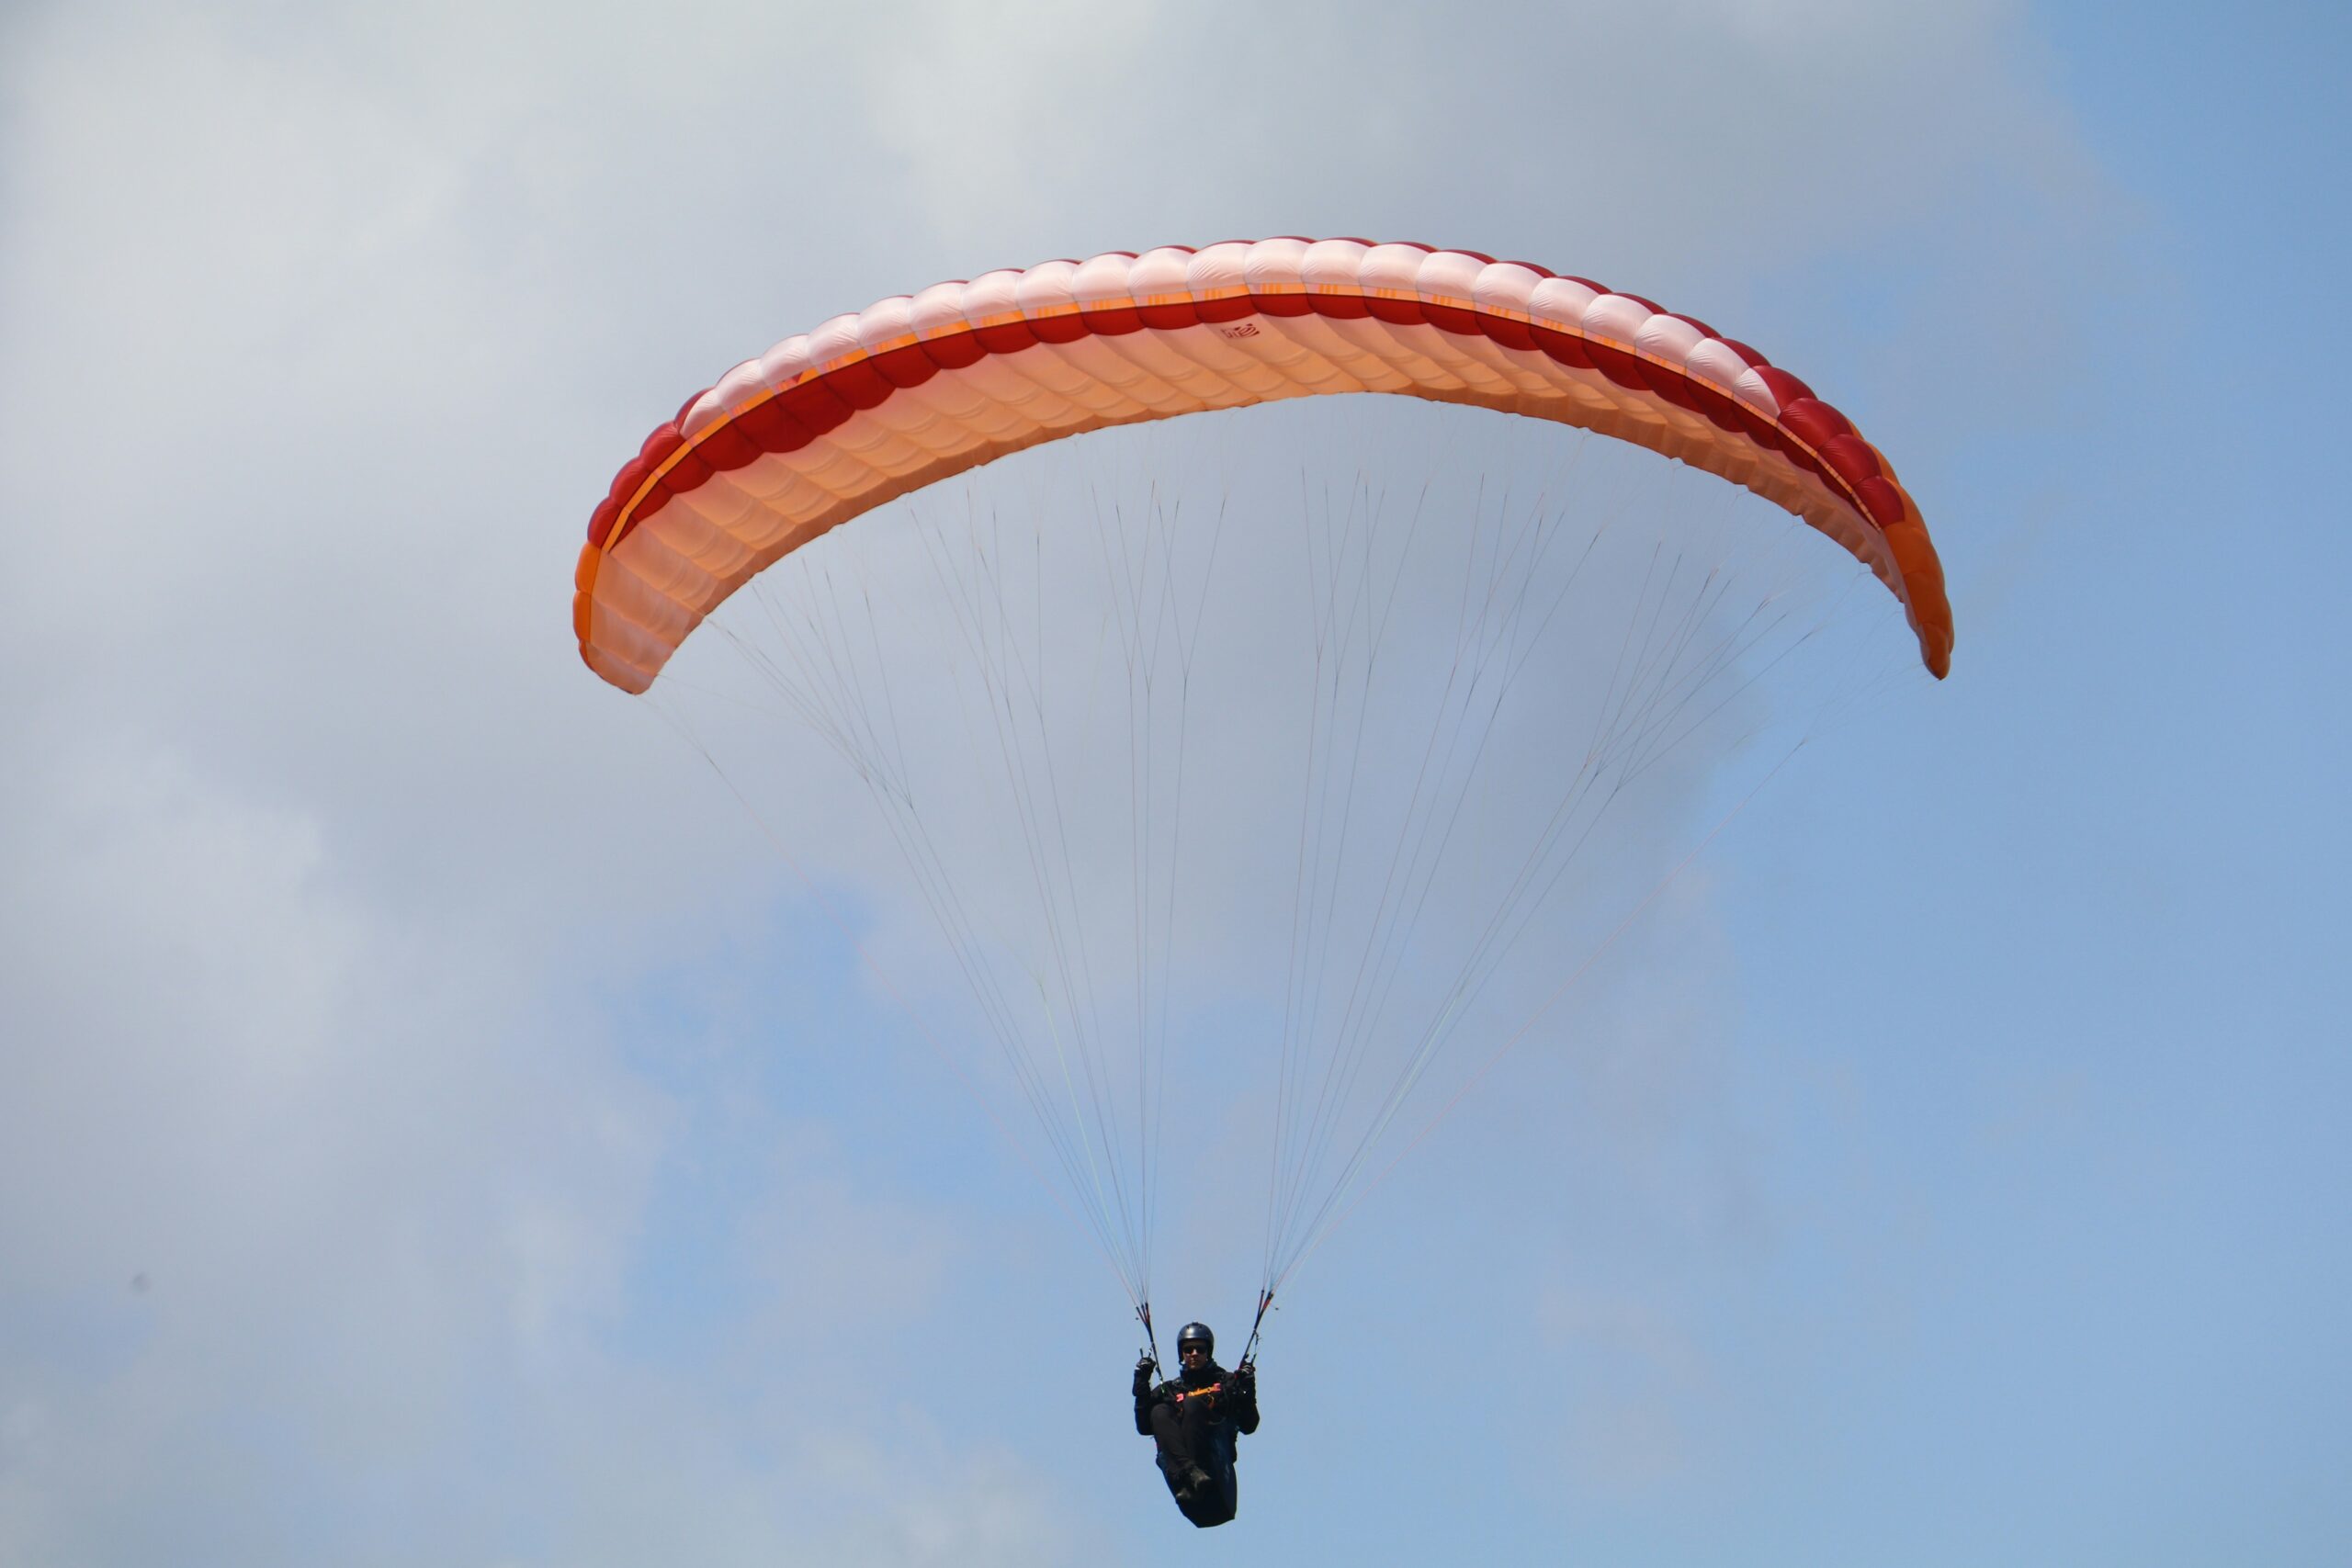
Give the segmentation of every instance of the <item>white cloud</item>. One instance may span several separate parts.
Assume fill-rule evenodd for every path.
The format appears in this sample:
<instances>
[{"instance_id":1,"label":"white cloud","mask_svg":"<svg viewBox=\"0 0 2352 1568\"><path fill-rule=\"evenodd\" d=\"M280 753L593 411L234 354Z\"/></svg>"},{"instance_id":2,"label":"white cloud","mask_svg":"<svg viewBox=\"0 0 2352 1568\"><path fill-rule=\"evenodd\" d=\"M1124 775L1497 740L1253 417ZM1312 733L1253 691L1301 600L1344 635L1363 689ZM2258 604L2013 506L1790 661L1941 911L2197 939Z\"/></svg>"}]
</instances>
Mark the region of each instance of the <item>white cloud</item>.
<instances>
[{"instance_id":1,"label":"white cloud","mask_svg":"<svg viewBox=\"0 0 2352 1568\"><path fill-rule=\"evenodd\" d=\"M1755 298L1759 276L1881 241L1887 229L1960 230L2075 155L1997 6L1896 22L1865 7L1668 12L1642 19L1504 6L1442 27L1419 10L911 6L879 22L836 8L473 6L349 15L100 5L16 15L0 85L0 1559L1101 1562L1113 1505L1064 1480L1065 1437L943 1405L913 1362L935 1325L1000 1292L1050 1319L1003 1277L1027 1221L974 1218L985 1186L900 1186L671 1018L623 1050L614 1002L650 971L715 961L779 893L741 817L650 716L599 688L573 659L564 613L583 518L607 474L677 399L735 358L837 309L979 266L1062 251L1278 231L1370 230L1515 251L1635 287ZM1736 1230L1736 1138L1705 1112L1704 1065L1651 1048L1584 1064L1655 1209ZM1179 1179L1201 1202L1165 1234L1202 1255L1247 1250L1255 1122L1222 1088L1201 1101L1212 1158ZM650 1232L676 1224L682 1174L724 1168L715 1236L684 1266ZM815 1409L795 1400L790 1350L840 1348ZM876 947L913 967L923 929L906 909L878 909ZM1036 1373L1057 1412L1094 1398L1093 1368ZM685 1350L663 1335L665 1289L700 1292ZM723 1094L757 1101L718 1146L701 1142ZM1700 1120L1713 1131L1645 1168L1645 1141ZM1256 933L1208 931L1191 962L1210 969ZM1102 1472L1149 1483L1124 1448Z\"/></svg>"}]
</instances>

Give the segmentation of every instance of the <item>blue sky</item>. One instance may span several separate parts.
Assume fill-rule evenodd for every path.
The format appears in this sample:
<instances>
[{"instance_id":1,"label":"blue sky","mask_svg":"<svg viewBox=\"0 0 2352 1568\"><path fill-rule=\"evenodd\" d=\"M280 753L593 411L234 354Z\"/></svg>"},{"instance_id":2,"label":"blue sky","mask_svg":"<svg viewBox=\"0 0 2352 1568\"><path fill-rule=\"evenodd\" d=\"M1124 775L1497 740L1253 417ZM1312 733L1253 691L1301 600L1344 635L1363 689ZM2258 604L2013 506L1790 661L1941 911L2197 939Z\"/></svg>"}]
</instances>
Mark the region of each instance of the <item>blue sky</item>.
<instances>
[{"instance_id":1,"label":"blue sky","mask_svg":"<svg viewBox=\"0 0 2352 1568\"><path fill-rule=\"evenodd\" d=\"M413 7L394 17L275 6L14 7L0 23L0 465L9 480L0 888L0 1561L47 1563L1310 1562L2331 1563L2352 1548L2346 1054L2346 713L2329 649L2349 561L2336 463L2347 22L2329 7L1938 6L1690 2L1635 17L1561 6L1178 7L1022 2L835 17L811 7ZM1687 309L1793 366L1897 459L1945 554L1960 636L1952 671L1806 749L1612 957L1312 1258L1277 1321L1236 1526L1201 1538L1173 1515L1123 1409L1133 1329L1111 1277L689 750L578 666L562 613L579 530L611 471L683 395L782 335L888 291L1062 254L1265 232L1394 234L1530 257ZM1260 1217L1225 1210L1252 1113L1241 1091L1170 1201L1159 1314L1239 1329ZM837 903L887 953L916 951L887 893L828 873Z\"/></svg>"}]
</instances>

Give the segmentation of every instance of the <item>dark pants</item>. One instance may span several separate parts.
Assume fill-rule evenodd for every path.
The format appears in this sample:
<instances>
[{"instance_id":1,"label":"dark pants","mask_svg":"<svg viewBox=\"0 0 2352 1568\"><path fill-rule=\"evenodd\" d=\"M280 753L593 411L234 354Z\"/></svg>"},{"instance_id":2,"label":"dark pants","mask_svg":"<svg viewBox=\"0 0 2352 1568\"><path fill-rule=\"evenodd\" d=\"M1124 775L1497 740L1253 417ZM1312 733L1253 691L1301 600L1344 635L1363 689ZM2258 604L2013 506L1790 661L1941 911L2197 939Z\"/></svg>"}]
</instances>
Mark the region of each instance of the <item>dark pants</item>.
<instances>
[{"instance_id":1,"label":"dark pants","mask_svg":"<svg viewBox=\"0 0 2352 1568\"><path fill-rule=\"evenodd\" d=\"M1238 1488L1234 1472L1213 1434L1213 1423L1204 1411L1190 1401L1182 1406L1165 1403L1154 1406L1149 1416L1157 1449L1157 1462L1185 1517L1198 1528L1206 1528L1227 1522L1235 1517ZM1196 1466L1211 1477L1210 1486L1197 1489L1188 1486L1190 1471Z\"/></svg>"}]
</instances>

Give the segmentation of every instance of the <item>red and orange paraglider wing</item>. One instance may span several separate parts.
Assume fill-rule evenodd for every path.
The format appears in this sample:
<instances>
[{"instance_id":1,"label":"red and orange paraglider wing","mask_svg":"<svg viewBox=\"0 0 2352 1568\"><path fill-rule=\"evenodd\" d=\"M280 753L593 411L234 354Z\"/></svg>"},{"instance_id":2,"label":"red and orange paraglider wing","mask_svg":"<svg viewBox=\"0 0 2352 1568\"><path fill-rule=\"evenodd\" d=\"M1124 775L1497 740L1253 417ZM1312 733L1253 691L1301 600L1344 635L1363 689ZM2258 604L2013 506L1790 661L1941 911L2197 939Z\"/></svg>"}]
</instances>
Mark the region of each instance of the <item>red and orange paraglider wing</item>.
<instances>
[{"instance_id":1,"label":"red and orange paraglider wing","mask_svg":"<svg viewBox=\"0 0 2352 1568\"><path fill-rule=\"evenodd\" d=\"M1289 238L1100 255L944 284L833 319L738 367L651 434L595 511L575 577L574 624L583 660L611 684L642 693L703 617L764 567L839 525L899 496L1023 447L1104 427L1317 394L1384 391L1544 418L1638 444L1747 487L1826 534L1871 569L1902 602L1929 671L1947 672L1953 634L1939 564L1920 514L1882 455L1804 383L1738 342L1642 299L1528 265L1413 244Z\"/></svg>"}]
</instances>

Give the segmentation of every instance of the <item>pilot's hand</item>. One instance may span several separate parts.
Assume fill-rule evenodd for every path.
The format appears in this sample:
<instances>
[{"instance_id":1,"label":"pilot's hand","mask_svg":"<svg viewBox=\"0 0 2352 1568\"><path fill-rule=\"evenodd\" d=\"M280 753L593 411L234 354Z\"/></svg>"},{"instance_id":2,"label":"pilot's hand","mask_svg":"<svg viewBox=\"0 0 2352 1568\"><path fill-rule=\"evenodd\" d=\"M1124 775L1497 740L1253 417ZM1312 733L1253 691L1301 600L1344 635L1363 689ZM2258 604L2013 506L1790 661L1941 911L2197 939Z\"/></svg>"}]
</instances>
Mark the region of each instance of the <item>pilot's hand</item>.
<instances>
[{"instance_id":1,"label":"pilot's hand","mask_svg":"<svg viewBox=\"0 0 2352 1568\"><path fill-rule=\"evenodd\" d=\"M1255 1399L1255 1366L1245 1362L1235 1371L1232 1380L1234 1390L1238 1396L1248 1399Z\"/></svg>"},{"instance_id":2,"label":"pilot's hand","mask_svg":"<svg viewBox=\"0 0 2352 1568\"><path fill-rule=\"evenodd\" d=\"M1133 1392L1137 1397L1150 1392L1157 1363L1150 1356L1147 1355L1139 1359L1135 1369L1133 1382Z\"/></svg>"}]
</instances>

